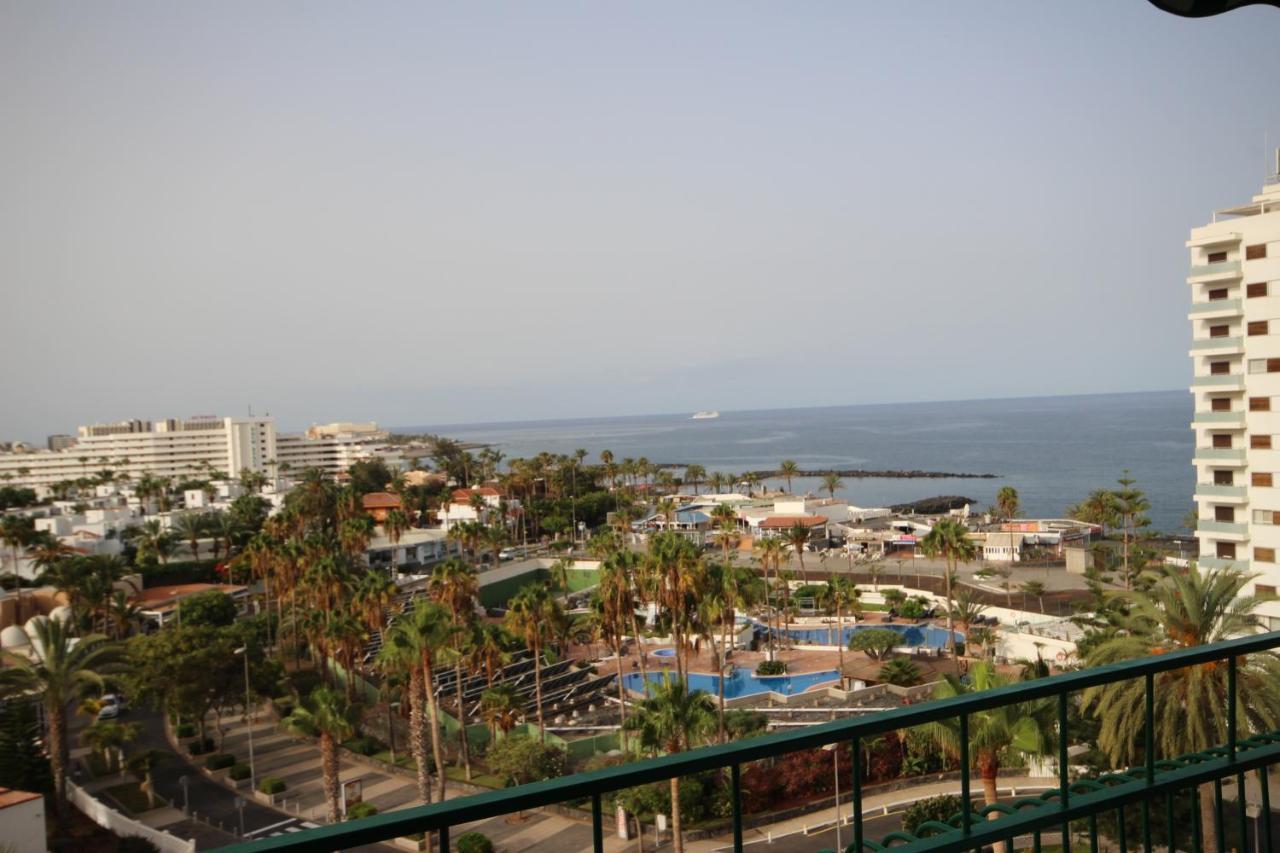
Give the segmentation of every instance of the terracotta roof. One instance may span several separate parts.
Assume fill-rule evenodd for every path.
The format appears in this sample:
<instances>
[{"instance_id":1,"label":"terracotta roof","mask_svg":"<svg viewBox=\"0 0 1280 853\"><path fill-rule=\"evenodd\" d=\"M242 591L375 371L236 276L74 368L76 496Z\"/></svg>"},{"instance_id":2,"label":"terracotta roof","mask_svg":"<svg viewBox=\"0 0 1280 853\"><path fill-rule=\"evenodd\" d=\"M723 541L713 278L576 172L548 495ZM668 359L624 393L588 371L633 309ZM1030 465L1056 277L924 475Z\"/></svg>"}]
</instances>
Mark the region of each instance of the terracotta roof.
<instances>
[{"instance_id":1,"label":"terracotta roof","mask_svg":"<svg viewBox=\"0 0 1280 853\"><path fill-rule=\"evenodd\" d=\"M475 487L471 488L457 489L452 492L452 500L456 503L468 503L472 495L477 495L487 498L502 497L502 493L497 489L490 487Z\"/></svg>"},{"instance_id":2,"label":"terracotta roof","mask_svg":"<svg viewBox=\"0 0 1280 853\"><path fill-rule=\"evenodd\" d=\"M397 495L385 492L374 492L366 494L362 497L362 505L364 509L397 509L401 507L401 500Z\"/></svg>"},{"instance_id":3,"label":"terracotta roof","mask_svg":"<svg viewBox=\"0 0 1280 853\"><path fill-rule=\"evenodd\" d=\"M18 805L33 800L42 799L42 794L6 788L0 788L0 809Z\"/></svg>"},{"instance_id":4,"label":"terracotta roof","mask_svg":"<svg viewBox=\"0 0 1280 853\"><path fill-rule=\"evenodd\" d=\"M828 523L827 517L820 515L793 516L768 516L759 526L763 529L787 529L798 523L806 527L816 527Z\"/></svg>"},{"instance_id":5,"label":"terracotta roof","mask_svg":"<svg viewBox=\"0 0 1280 853\"><path fill-rule=\"evenodd\" d=\"M142 590L133 596L131 600L141 607L151 607L170 602L203 592L211 590L217 590L232 594L242 591L246 587L234 585L201 583L184 584L155 587Z\"/></svg>"}]
</instances>

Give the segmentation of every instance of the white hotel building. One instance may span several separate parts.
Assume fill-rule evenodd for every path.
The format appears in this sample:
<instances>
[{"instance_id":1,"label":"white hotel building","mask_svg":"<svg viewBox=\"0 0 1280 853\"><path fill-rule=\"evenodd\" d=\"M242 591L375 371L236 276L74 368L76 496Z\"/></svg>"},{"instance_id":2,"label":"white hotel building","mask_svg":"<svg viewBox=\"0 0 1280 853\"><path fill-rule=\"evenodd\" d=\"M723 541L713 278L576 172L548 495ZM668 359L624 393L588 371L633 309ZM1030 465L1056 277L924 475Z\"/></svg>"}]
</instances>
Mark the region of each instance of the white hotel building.
<instances>
[{"instance_id":1,"label":"white hotel building","mask_svg":"<svg viewBox=\"0 0 1280 853\"><path fill-rule=\"evenodd\" d=\"M1193 230L1187 244L1191 254L1190 273L1193 377L1196 487L1195 496L1198 512L1199 564L1203 567L1232 565L1259 575L1251 592L1274 594L1280 586L1280 178L1274 176L1249 203L1216 212L1211 223ZM1279 600L1259 608L1273 629L1280 629Z\"/></svg>"},{"instance_id":2,"label":"white hotel building","mask_svg":"<svg viewBox=\"0 0 1280 853\"><path fill-rule=\"evenodd\" d=\"M182 420L145 421L139 420L79 427L76 446L59 451L41 450L0 454L0 483L19 486L47 487L55 483L93 475L104 468L127 473L135 480L146 474L177 479L199 475L210 469L236 477L244 468L271 476L314 468L338 475L358 460L380 457L392 468L400 467L403 460L398 448L386 444L386 434L371 423L316 426L301 435L279 435L270 416L242 418L201 416Z\"/></svg>"}]
</instances>

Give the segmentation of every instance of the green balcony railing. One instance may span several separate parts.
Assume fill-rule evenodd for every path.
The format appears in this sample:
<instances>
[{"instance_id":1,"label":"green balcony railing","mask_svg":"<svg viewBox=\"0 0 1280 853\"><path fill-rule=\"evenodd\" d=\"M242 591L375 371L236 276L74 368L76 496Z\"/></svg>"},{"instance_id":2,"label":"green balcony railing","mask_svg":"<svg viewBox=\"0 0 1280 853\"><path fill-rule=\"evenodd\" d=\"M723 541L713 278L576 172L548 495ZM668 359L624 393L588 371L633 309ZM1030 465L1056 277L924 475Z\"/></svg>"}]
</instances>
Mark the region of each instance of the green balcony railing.
<instances>
[{"instance_id":1,"label":"green balcony railing","mask_svg":"<svg viewBox=\"0 0 1280 853\"><path fill-rule=\"evenodd\" d=\"M1242 338L1238 336L1224 336L1222 337L1216 337L1196 339L1191 342L1191 350L1195 351L1225 349L1236 349L1242 347Z\"/></svg>"},{"instance_id":2,"label":"green balcony railing","mask_svg":"<svg viewBox=\"0 0 1280 853\"><path fill-rule=\"evenodd\" d=\"M1202 484L1197 484L1195 490L1195 494L1207 497L1232 498L1245 498L1247 494L1246 486L1232 485Z\"/></svg>"},{"instance_id":3,"label":"green balcony railing","mask_svg":"<svg viewBox=\"0 0 1280 853\"><path fill-rule=\"evenodd\" d=\"M1194 315L1223 312L1238 313L1242 312L1242 302L1240 298L1234 299L1221 299L1192 303L1188 312Z\"/></svg>"},{"instance_id":4,"label":"green balcony railing","mask_svg":"<svg viewBox=\"0 0 1280 853\"><path fill-rule=\"evenodd\" d=\"M1192 382L1192 387L1239 386L1243 386L1244 379L1242 374L1219 374L1217 375L1205 375L1193 377Z\"/></svg>"},{"instance_id":5,"label":"green balcony railing","mask_svg":"<svg viewBox=\"0 0 1280 853\"><path fill-rule=\"evenodd\" d=\"M1249 568L1249 560L1245 559L1240 559L1222 558L1214 556L1201 556L1196 559L1197 566L1202 569L1217 569L1234 568L1241 572L1248 572Z\"/></svg>"},{"instance_id":6,"label":"green balcony railing","mask_svg":"<svg viewBox=\"0 0 1280 853\"><path fill-rule=\"evenodd\" d=\"M1199 411L1194 414L1194 421L1201 423L1230 424L1237 424L1241 426L1245 425L1245 413L1242 411L1227 411L1225 412Z\"/></svg>"},{"instance_id":7,"label":"green balcony railing","mask_svg":"<svg viewBox=\"0 0 1280 853\"><path fill-rule=\"evenodd\" d=\"M1211 520L1201 520L1197 522L1197 530L1210 533L1226 534L1243 536L1248 534L1248 527L1245 523L1227 522L1223 522Z\"/></svg>"},{"instance_id":8,"label":"green balcony railing","mask_svg":"<svg viewBox=\"0 0 1280 853\"><path fill-rule=\"evenodd\" d=\"M1188 278L1196 278L1210 276L1230 275L1237 276L1241 273L1241 261L1235 260L1190 267Z\"/></svg>"},{"instance_id":9,"label":"green balcony railing","mask_svg":"<svg viewBox=\"0 0 1280 853\"><path fill-rule=\"evenodd\" d=\"M1196 448L1194 455L1196 459L1208 460L1226 462L1244 462L1246 451L1242 448Z\"/></svg>"},{"instance_id":10,"label":"green balcony railing","mask_svg":"<svg viewBox=\"0 0 1280 853\"><path fill-rule=\"evenodd\" d=\"M603 797L608 793L691 774L729 770L734 851L743 850L743 817L740 785L742 765L797 751L848 742L853 759L852 812L853 840L845 851L967 851L1030 836L1034 850L1040 851L1042 834L1061 832L1064 850L1070 851L1071 821L1088 821L1092 850L1098 850L1098 816L1115 815L1123 828L1127 809L1139 810L1144 849L1151 853L1156 835L1164 835L1162 848L1171 850L1190 839L1196 828L1174 826L1173 799L1211 782L1215 787L1219 850L1225 849L1222 780L1233 779L1242 793L1246 773L1256 772L1260 778L1263 814L1267 816L1252 840L1241 808L1239 833L1241 848L1273 850L1267 767L1280 762L1280 732L1238 733L1237 662L1242 657L1280 647L1280 631L1167 653L818 725L536 783L377 815L369 818L251 842L226 849L248 853L263 851L327 852L419 833L437 833L440 851L449 851L449 830L461 824L569 801L587 800L591 805L594 851L604 851ZM971 803L969 721L975 713L1032 700L1056 699L1057 732L1069 732L1070 697L1084 689L1124 681L1136 681L1145 700L1144 764L1128 771L1072 780L1066 736L1056 738L1058 787L1043 794L958 813L946 823L928 822L917 829L917 836L898 831L877 842L864 837L860 748L867 739L926 723L958 718L962 803ZM1226 739L1223 744L1195 754L1157 759L1155 721L1155 675L1172 670L1226 661L1225 712ZM1170 819L1165 827L1154 827L1149 811L1152 802L1168 803Z\"/></svg>"}]
</instances>

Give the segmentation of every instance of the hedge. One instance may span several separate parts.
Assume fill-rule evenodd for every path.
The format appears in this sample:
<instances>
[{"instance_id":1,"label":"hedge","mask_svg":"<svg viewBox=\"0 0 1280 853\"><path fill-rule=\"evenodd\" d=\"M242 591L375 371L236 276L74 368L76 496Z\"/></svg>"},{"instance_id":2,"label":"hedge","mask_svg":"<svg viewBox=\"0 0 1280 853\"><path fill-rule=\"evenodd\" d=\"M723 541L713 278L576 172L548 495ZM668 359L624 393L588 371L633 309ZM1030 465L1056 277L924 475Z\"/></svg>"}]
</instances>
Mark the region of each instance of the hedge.
<instances>
[{"instance_id":1,"label":"hedge","mask_svg":"<svg viewBox=\"0 0 1280 853\"><path fill-rule=\"evenodd\" d=\"M347 820L356 820L372 816L378 813L377 807L370 803L361 801L348 807L346 817Z\"/></svg>"},{"instance_id":2,"label":"hedge","mask_svg":"<svg viewBox=\"0 0 1280 853\"><path fill-rule=\"evenodd\" d=\"M232 766L228 772L229 779L239 781L250 778L251 774L251 769L249 765L242 763L237 763Z\"/></svg>"},{"instance_id":3,"label":"hedge","mask_svg":"<svg viewBox=\"0 0 1280 853\"><path fill-rule=\"evenodd\" d=\"M217 753L209 756L205 761L205 767L210 770L219 770L231 767L236 763L235 756L225 753Z\"/></svg>"},{"instance_id":4,"label":"hedge","mask_svg":"<svg viewBox=\"0 0 1280 853\"><path fill-rule=\"evenodd\" d=\"M284 780L278 777L266 777L259 783L259 790L263 793L271 795L277 794L286 790L287 786Z\"/></svg>"},{"instance_id":5,"label":"hedge","mask_svg":"<svg viewBox=\"0 0 1280 853\"><path fill-rule=\"evenodd\" d=\"M458 837L456 844L457 853L493 853L494 847L491 841L481 833L472 831L465 833Z\"/></svg>"}]
</instances>

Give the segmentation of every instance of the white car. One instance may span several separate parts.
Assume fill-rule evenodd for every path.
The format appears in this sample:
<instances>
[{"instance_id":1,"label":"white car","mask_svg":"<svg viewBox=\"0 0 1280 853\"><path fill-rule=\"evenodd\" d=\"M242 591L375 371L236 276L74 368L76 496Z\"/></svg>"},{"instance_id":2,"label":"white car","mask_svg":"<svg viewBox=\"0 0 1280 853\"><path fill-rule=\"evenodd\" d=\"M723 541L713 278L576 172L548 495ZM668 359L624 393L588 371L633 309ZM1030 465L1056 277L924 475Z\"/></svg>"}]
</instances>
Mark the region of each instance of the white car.
<instances>
[{"instance_id":1,"label":"white car","mask_svg":"<svg viewBox=\"0 0 1280 853\"><path fill-rule=\"evenodd\" d=\"M123 698L113 694L106 694L100 698L100 708L97 715L98 720L116 719L123 712L125 705Z\"/></svg>"},{"instance_id":2,"label":"white car","mask_svg":"<svg viewBox=\"0 0 1280 853\"><path fill-rule=\"evenodd\" d=\"M500 561L508 561L513 560L520 554L520 549L514 548L505 548L500 551L498 556Z\"/></svg>"}]
</instances>

